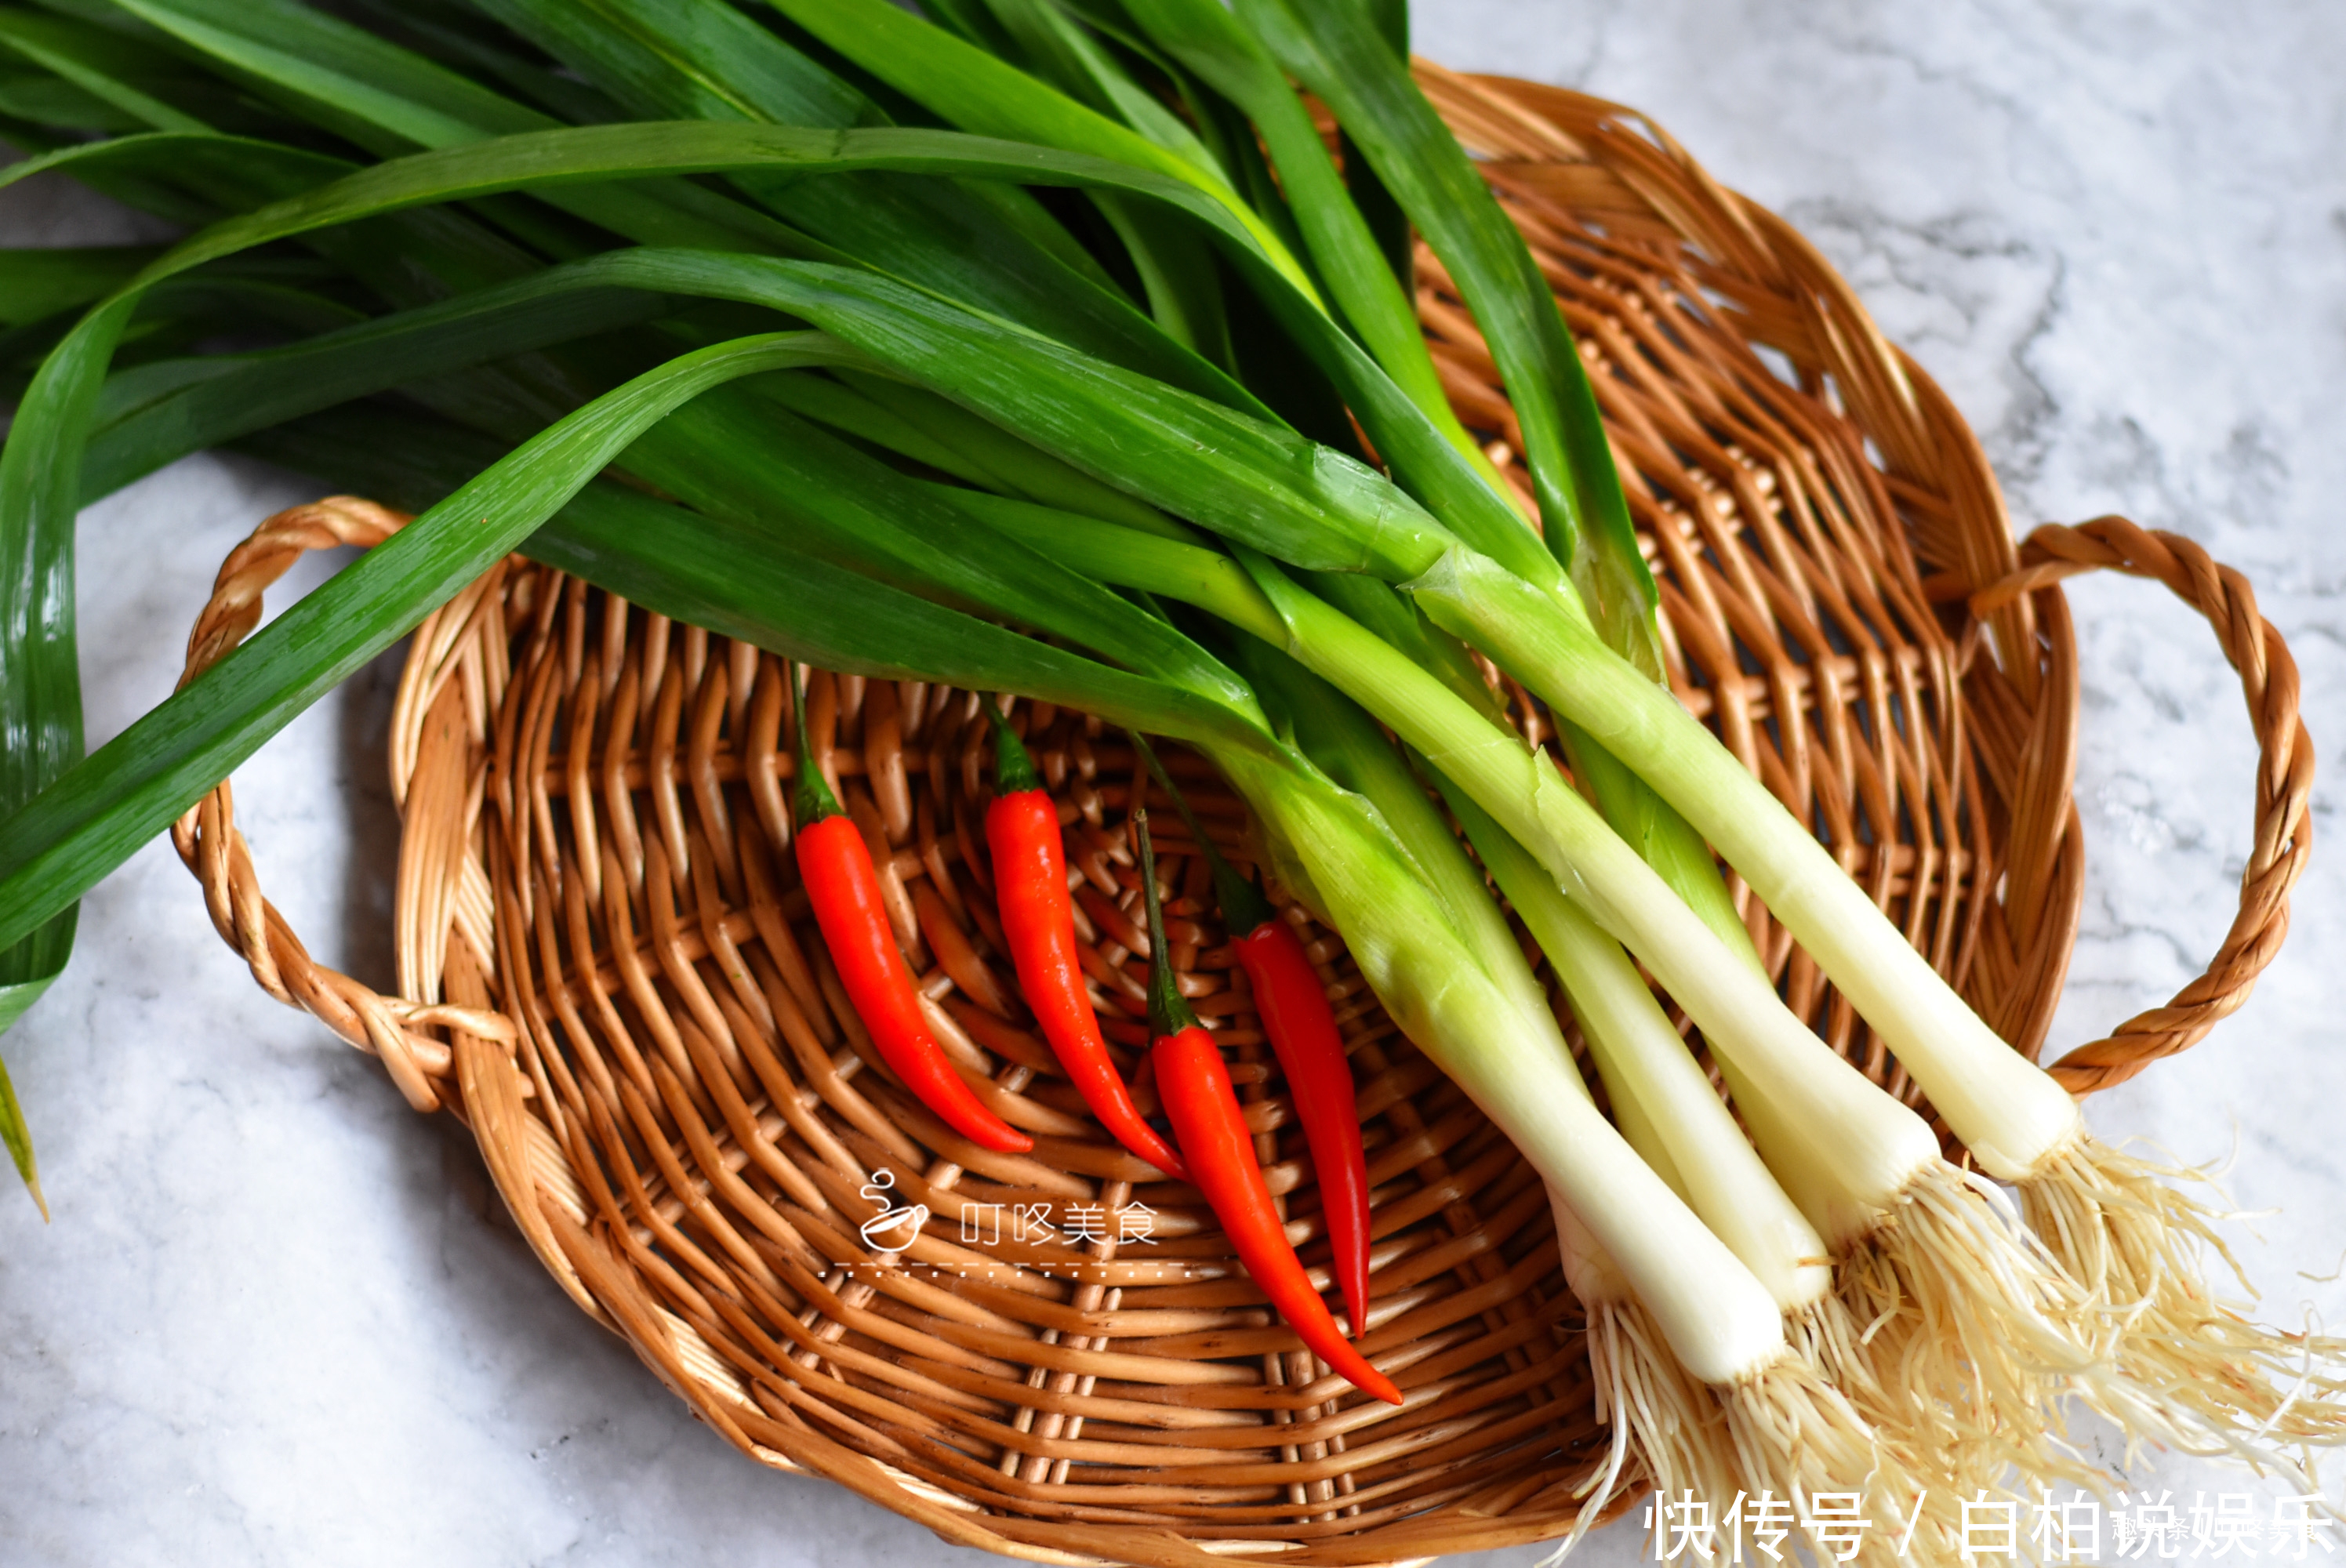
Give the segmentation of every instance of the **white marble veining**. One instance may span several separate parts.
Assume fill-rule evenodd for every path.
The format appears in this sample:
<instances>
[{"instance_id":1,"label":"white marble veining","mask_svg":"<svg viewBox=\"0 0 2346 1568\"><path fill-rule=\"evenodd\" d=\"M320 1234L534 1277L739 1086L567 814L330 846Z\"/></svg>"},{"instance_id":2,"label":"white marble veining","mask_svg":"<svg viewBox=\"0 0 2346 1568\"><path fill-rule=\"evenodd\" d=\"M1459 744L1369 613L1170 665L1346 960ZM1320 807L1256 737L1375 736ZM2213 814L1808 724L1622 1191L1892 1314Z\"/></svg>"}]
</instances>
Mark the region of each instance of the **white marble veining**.
<instances>
[{"instance_id":1,"label":"white marble veining","mask_svg":"<svg viewBox=\"0 0 2346 1568\"><path fill-rule=\"evenodd\" d=\"M39 1138L55 1225L0 1194L0 1562L29 1563L862 1564L983 1561L827 1485L767 1474L737 1458L552 1287L505 1218L460 1128L410 1115L373 1064L262 995L211 932L191 881L158 842L86 901L75 966L5 1045ZM2346 733L2346 537L2332 515L2346 477L2346 12L2331 0L1947 0L1925 6L1877 0L1421 0L1419 46L1445 63L1569 83L1649 110L1724 179L1793 218L1854 280L1885 327L1949 388L1988 443L2019 526L2117 511L2190 535L2248 573L2300 659L2317 744ZM2203 626L2151 584L2090 578L2073 586L2086 687L2078 798L2087 837L2088 901L2055 1051L2172 993L2220 942L2249 844L2251 757L2238 687ZM2239 1149L2229 1187L2260 1218L2241 1253L2275 1317L2346 1317L2336 1270L2346 1244L2346 1162L2336 1130L2346 1059L2334 1046L2346 861L2324 848L2298 893L2291 941L2249 1005L2203 1046L2091 1104L2105 1135L2149 1137L2195 1160ZM267 888L320 954L382 983L394 825L381 777L387 663L297 724L238 775L238 802ZM199 457L91 509L82 523L85 665L96 743L168 691L183 636L220 556L262 514L305 494L300 483L241 460ZM122 217L45 181L0 194L0 245L88 243L132 237ZM2231 1471L2167 1459L2139 1473L2178 1495L2248 1489ZM1583 1562L1627 1565L1642 1547L1633 1522L1586 1543ZM2316 832L2336 822L2329 783L2316 786ZM1456 1561L1527 1564L1533 1551Z\"/></svg>"}]
</instances>

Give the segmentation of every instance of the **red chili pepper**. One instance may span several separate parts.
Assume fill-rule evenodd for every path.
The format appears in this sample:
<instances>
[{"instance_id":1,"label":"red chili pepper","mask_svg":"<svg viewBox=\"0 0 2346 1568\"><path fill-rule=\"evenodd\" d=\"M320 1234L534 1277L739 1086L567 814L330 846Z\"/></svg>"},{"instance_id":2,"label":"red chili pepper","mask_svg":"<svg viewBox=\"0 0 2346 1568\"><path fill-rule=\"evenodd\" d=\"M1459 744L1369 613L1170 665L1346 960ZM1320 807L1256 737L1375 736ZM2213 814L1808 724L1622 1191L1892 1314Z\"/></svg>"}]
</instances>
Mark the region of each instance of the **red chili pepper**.
<instances>
[{"instance_id":1,"label":"red chili pepper","mask_svg":"<svg viewBox=\"0 0 2346 1568\"><path fill-rule=\"evenodd\" d=\"M1209 860L1223 919L1235 939L1235 955L1249 977L1258 1013L1287 1079L1312 1158L1330 1233L1333 1267L1353 1334L1364 1333L1370 1292L1371 1207L1369 1185L1352 1071L1326 992L1293 929L1277 914L1260 891L1239 877L1217 850L1145 739L1132 738Z\"/></svg>"},{"instance_id":2,"label":"red chili pepper","mask_svg":"<svg viewBox=\"0 0 2346 1568\"><path fill-rule=\"evenodd\" d=\"M882 902L880 882L868 848L852 820L844 816L811 755L804 722L806 708L802 682L799 689L795 856L813 912L848 996L883 1061L923 1105L972 1141L996 1152L1023 1153L1033 1149L1033 1138L1008 1125L984 1105L954 1067L930 1030Z\"/></svg>"},{"instance_id":3,"label":"red chili pepper","mask_svg":"<svg viewBox=\"0 0 2346 1568\"><path fill-rule=\"evenodd\" d=\"M1332 1261L1353 1334L1365 1333L1370 1291L1371 1210L1369 1183L1352 1075L1325 988L1292 927L1274 915L1236 941L1236 957L1249 977L1257 1010L1287 1078L1312 1159L1331 1235Z\"/></svg>"},{"instance_id":4,"label":"red chili pepper","mask_svg":"<svg viewBox=\"0 0 2346 1568\"><path fill-rule=\"evenodd\" d=\"M987 705L996 735L996 797L988 809L985 822L1000 917L1021 989L1059 1064L1099 1121L1126 1149L1176 1180L1188 1181L1190 1176L1172 1145L1143 1117L1109 1054L1084 985L1084 973L1077 960L1060 827L1055 802L1040 786L1030 757L996 707Z\"/></svg>"},{"instance_id":5,"label":"red chili pepper","mask_svg":"<svg viewBox=\"0 0 2346 1568\"><path fill-rule=\"evenodd\" d=\"M1311 1351L1363 1390L1397 1406L1404 1401L1396 1386L1345 1339L1289 1242L1260 1166L1226 1066L1217 1046L1179 994L1170 968L1145 809L1134 815L1142 850L1144 886L1151 948L1150 1029L1155 1037L1151 1055L1156 1088L1193 1172L1192 1179L1204 1194L1249 1274Z\"/></svg>"}]
</instances>

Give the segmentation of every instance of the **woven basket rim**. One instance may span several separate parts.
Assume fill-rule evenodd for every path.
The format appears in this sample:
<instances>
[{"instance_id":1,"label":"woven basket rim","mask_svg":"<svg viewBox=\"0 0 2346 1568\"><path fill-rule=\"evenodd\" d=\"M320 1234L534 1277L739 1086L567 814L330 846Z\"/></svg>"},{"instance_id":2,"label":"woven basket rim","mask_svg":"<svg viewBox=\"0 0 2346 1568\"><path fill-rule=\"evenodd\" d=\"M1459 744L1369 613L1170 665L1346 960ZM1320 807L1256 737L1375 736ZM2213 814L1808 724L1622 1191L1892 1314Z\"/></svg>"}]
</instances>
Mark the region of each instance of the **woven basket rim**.
<instances>
[{"instance_id":1,"label":"woven basket rim","mask_svg":"<svg viewBox=\"0 0 2346 1568\"><path fill-rule=\"evenodd\" d=\"M2240 914L2208 970L2173 1000L2066 1055L2053 1070L2078 1095L2106 1087L2194 1043L2242 1002L2285 933L2288 893L2307 860L2312 750L2299 718L2296 667L2245 580L2187 540L2107 517L2075 529L2044 528L2015 548L1983 453L1941 390L1875 329L1844 281L1781 219L1719 186L1658 127L1632 111L1557 87L1454 74L1420 61L1420 79L1504 195L1560 190L1624 234L1668 231L1694 254L1713 302L1814 351L1831 392L1882 449L1891 508L1947 546L1935 574L1914 578L1914 604L1951 608L1953 678L1989 681L2006 711L1987 713L1975 739L2019 785L2008 805L2000 910L2014 932L2014 990L2026 1000L2003 1025L2033 1055L2047 1026L2078 919L2083 853L2069 788L2075 764L2077 673L2062 579L2103 566L2158 579L2208 617L2241 680L2259 745L2256 850L2243 880ZM1040 1562L1204 1562L1230 1552L1078 1522L1005 1519L901 1468L815 1432L789 1453L754 1438L738 1419L742 1380L704 1338L615 1269L579 1217L592 1213L568 1155L528 1107L513 1054L525 1024L489 1007L421 996L386 997L313 962L264 899L225 784L180 820L174 839L204 888L217 926L273 995L314 1013L353 1044L375 1054L416 1109L454 1109L472 1125L497 1185L538 1256L583 1308L628 1339L657 1373L732 1441L776 1468L815 1470L959 1543ZM189 679L226 653L259 621L260 594L304 549L377 543L403 519L371 504L340 496L271 517L225 565L189 645ZM394 728L395 783L403 803L433 717L464 678L454 654L478 635L517 564L486 575L419 627ZM1537 1539L1503 1518L1437 1528L1400 1522L1280 1554L1298 1563L1385 1561ZM491 932L500 916L489 904L467 917L461 889L437 904L440 945L470 917ZM471 811L481 810L481 780L471 780Z\"/></svg>"}]
</instances>

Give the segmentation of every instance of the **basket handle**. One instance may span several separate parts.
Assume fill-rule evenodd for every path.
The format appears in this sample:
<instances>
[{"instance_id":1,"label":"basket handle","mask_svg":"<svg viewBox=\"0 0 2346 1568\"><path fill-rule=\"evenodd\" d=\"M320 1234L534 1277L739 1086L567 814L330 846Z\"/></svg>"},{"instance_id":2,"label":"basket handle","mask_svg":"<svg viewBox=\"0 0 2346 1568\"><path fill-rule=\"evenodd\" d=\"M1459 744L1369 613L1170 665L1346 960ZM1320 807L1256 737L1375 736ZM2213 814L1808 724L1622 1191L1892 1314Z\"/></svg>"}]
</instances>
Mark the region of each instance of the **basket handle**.
<instances>
[{"instance_id":1,"label":"basket handle","mask_svg":"<svg viewBox=\"0 0 2346 1568\"><path fill-rule=\"evenodd\" d=\"M172 826L173 844L201 886L218 933L249 963L259 984L280 1001L312 1013L349 1044L380 1057L410 1105L425 1113L442 1108L444 1082L454 1071L450 1045L416 1031L441 1026L509 1044L519 1037L513 1022L493 1012L382 996L362 983L314 962L280 913L262 897L250 849L234 825L231 786L225 779ZM260 621L262 594L308 550L347 545L372 548L409 521L406 515L354 497L336 496L281 512L263 521L226 559L191 634L179 687L183 687L232 651Z\"/></svg>"},{"instance_id":2,"label":"basket handle","mask_svg":"<svg viewBox=\"0 0 2346 1568\"><path fill-rule=\"evenodd\" d=\"M2190 1047L2244 1003L2287 933L2289 895L2310 856L2309 806L2315 753L2300 716L2298 668L2280 632L2259 614L2253 589L2242 573L2215 562L2198 544L2173 533L2145 529L2122 517L2106 516L2076 527L2046 524L2033 532L2020 550L2021 568L1969 598L1970 612L1980 619L2025 593L2050 589L2066 578L2105 567L2158 580L2209 621L2228 661L2238 670L2259 748L2254 848L2243 876L2238 914L2208 968L2163 1006L2147 1010L2118 1025L2108 1036L2073 1049L2049 1070L2077 1097L2125 1082L2155 1062Z\"/></svg>"}]
</instances>

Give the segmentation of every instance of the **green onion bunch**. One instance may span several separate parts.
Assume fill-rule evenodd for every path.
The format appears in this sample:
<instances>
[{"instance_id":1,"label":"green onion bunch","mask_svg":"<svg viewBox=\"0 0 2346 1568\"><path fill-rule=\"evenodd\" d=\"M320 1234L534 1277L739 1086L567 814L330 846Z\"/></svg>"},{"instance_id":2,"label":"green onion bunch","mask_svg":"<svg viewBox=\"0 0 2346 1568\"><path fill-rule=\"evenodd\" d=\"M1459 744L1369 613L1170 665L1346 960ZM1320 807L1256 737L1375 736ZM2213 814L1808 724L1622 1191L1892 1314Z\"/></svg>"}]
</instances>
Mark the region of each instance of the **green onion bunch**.
<instances>
[{"instance_id":1,"label":"green onion bunch","mask_svg":"<svg viewBox=\"0 0 2346 1568\"><path fill-rule=\"evenodd\" d=\"M1931 1559L1956 1557L1953 1498L2083 1471L2059 1413L2076 1400L2143 1439L2305 1473L2299 1449L2346 1437L2339 1345L2267 1330L2216 1302L2199 1272L2208 1218L2168 1177L2096 1142L2064 1090L1984 1025L1815 840L1662 686L1656 602L1581 358L1523 239L1409 74L1401 7L1383 0L933 0L921 16L873 0L58 0L0 7L0 136L27 154L0 182L54 168L189 229L173 247L78 258L0 252L1 370L18 396L0 487L0 1028L28 1007L67 959L76 899L301 710L505 554L519 549L651 609L826 668L1029 696L1185 743L1209 756L1252 806L1289 885L1341 932L1378 997L1546 1177L1615 1440L1584 1519L1630 1483L1701 1494L1863 1488ZM111 742L84 757L74 640L74 521L80 507L193 450L248 450L420 514ZM1720 874L1724 858L1927 1091L1978 1168L1949 1165L1930 1125L1826 1046L1779 998ZM1520 416L1535 522L1447 402L1413 310L1412 228L1459 285ZM1535 939L1601 1070L1613 1119L1597 1111L1498 896ZM1487 663L1537 697L1563 738L1569 774L1506 726ZM1648 975L1697 1026L1732 1092L1730 1113L1663 1011ZM32 1145L0 1076L0 1128L29 1184Z\"/></svg>"}]
</instances>

